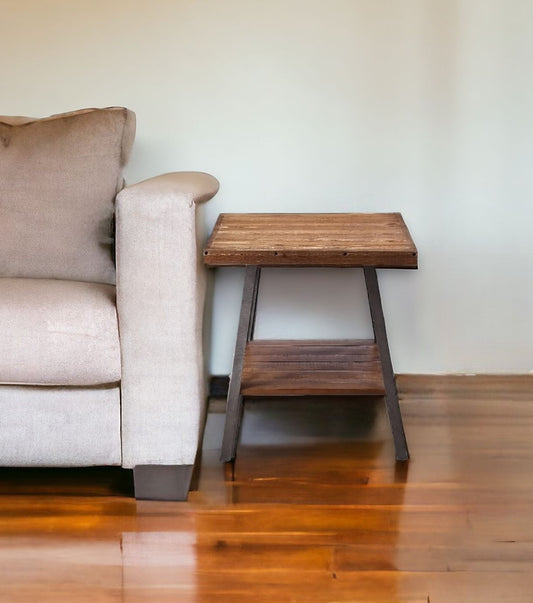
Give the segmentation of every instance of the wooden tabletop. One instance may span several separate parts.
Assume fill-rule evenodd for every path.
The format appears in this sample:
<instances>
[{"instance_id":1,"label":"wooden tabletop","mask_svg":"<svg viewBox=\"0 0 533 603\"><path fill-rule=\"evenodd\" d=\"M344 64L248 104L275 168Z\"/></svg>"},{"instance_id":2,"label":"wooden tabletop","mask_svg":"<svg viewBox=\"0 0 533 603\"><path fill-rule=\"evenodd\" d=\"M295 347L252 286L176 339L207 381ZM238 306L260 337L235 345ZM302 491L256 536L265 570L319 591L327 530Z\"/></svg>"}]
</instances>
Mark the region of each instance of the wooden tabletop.
<instances>
[{"instance_id":1,"label":"wooden tabletop","mask_svg":"<svg viewBox=\"0 0 533 603\"><path fill-rule=\"evenodd\" d=\"M395 268L417 268L417 249L400 213L359 213L255 214L251 213L235 214L226 213L219 216L204 251L204 262L210 266L325 266Z\"/></svg>"}]
</instances>

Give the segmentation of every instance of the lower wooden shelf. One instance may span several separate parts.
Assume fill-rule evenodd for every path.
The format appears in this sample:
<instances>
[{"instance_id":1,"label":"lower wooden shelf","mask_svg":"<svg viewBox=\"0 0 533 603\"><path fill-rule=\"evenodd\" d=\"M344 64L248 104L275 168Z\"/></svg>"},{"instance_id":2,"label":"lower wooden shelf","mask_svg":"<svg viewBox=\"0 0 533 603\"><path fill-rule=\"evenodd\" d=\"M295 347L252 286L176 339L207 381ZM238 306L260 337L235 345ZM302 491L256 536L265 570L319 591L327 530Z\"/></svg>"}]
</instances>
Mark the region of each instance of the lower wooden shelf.
<instances>
[{"instance_id":1,"label":"lower wooden shelf","mask_svg":"<svg viewBox=\"0 0 533 603\"><path fill-rule=\"evenodd\" d=\"M240 393L245 396L296 396L319 395L384 395L385 391L378 348L373 340L255 340L248 343L245 352Z\"/></svg>"}]
</instances>

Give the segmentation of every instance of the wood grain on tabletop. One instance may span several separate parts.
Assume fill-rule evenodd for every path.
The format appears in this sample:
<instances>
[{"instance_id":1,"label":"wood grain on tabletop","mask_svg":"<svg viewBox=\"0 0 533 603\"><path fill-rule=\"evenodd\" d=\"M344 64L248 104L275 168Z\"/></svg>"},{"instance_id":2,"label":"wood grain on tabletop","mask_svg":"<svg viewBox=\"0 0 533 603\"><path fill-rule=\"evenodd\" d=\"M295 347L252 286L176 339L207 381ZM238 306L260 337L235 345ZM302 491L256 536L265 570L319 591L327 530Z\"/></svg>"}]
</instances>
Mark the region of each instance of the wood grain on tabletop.
<instances>
[{"instance_id":1,"label":"wood grain on tabletop","mask_svg":"<svg viewBox=\"0 0 533 603\"><path fill-rule=\"evenodd\" d=\"M204 251L204 262L211 266L251 265L272 266L366 266L404 268L417 268L417 249L400 213L365 214L361 213L338 214L220 214Z\"/></svg>"}]
</instances>

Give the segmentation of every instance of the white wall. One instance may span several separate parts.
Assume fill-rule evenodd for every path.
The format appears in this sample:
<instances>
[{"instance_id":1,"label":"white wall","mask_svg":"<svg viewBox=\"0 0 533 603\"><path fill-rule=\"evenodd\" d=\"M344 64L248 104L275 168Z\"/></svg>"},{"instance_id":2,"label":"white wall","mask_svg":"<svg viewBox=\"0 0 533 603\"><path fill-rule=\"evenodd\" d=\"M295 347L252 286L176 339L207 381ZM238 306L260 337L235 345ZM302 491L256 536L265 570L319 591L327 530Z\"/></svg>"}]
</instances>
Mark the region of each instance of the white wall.
<instances>
[{"instance_id":1,"label":"white wall","mask_svg":"<svg viewBox=\"0 0 533 603\"><path fill-rule=\"evenodd\" d=\"M211 172L221 180L221 193L205 208L209 227L221 211L402 211L419 249L420 271L385 271L380 275L392 354L397 372L526 372L533 369L533 184L530 176L533 164L533 2L524 0L129 0L0 0L0 113L42 115L88 106L126 105L138 113L138 139L127 175L130 182L174 169L198 169ZM297 272L269 271L265 276L257 333L264 336L349 336L369 333L360 275L354 271L301 270ZM227 268L217 273L211 370L219 375L230 371L243 272Z\"/></svg>"}]
</instances>

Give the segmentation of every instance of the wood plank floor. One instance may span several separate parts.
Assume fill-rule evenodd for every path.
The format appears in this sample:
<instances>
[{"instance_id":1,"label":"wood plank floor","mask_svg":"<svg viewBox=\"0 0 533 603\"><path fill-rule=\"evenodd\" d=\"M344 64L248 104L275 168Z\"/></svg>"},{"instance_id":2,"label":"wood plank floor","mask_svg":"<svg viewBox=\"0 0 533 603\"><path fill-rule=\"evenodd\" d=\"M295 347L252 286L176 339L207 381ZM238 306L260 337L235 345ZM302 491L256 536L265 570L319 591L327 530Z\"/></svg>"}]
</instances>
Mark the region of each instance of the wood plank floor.
<instances>
[{"instance_id":1,"label":"wood plank floor","mask_svg":"<svg viewBox=\"0 0 533 603\"><path fill-rule=\"evenodd\" d=\"M222 402L213 401L208 419L199 485L187 503L136 502L132 499L130 474L119 470L0 470L0 601L183 602L415 602L420 603L533 602L533 377L410 377L400 378L401 406L412 458L408 464L396 464L382 400L365 399L255 399L246 403L241 443L234 468L217 463L224 417Z\"/></svg>"}]
</instances>

